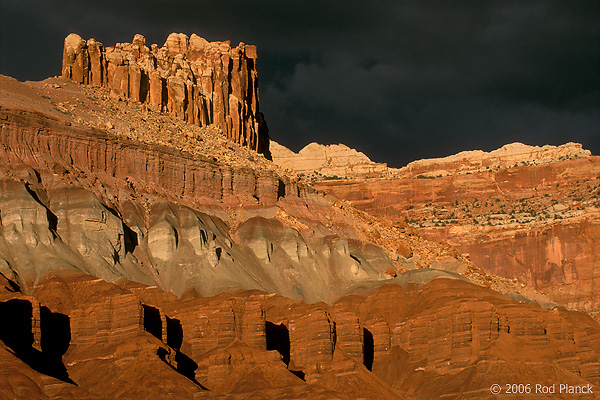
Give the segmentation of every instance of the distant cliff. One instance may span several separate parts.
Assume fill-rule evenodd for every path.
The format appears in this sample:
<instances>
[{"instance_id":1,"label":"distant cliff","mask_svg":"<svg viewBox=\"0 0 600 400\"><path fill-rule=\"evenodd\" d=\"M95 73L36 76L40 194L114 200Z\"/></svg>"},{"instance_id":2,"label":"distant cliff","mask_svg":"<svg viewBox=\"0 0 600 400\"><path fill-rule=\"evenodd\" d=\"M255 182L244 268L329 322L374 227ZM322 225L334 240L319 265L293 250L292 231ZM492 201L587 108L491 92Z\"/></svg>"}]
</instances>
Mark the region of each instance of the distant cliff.
<instances>
[{"instance_id":1,"label":"distant cliff","mask_svg":"<svg viewBox=\"0 0 600 400\"><path fill-rule=\"evenodd\" d=\"M240 43L237 47L231 49L230 42L209 42L193 33L190 38L184 34L172 33L167 39L162 48L153 43L150 48L145 45L145 37L136 34L132 43L118 43L112 47L105 47L93 38L86 41L76 34L71 34L65 38L62 67L62 76L79 83L109 87L115 95L143 103L157 110L171 113L189 123L201 126L214 124L220 127L228 139L254 150L270 158L268 131L263 115L259 112L258 79L256 68L257 51L255 46Z\"/></svg>"},{"instance_id":2,"label":"distant cliff","mask_svg":"<svg viewBox=\"0 0 600 400\"><path fill-rule=\"evenodd\" d=\"M296 153L281 145L271 140L270 148L274 163L283 168L288 168L298 173L306 175L315 180L345 178L362 178L383 177L387 176L388 170L387 164L373 162L363 153L342 144L323 145L312 142Z\"/></svg>"},{"instance_id":3,"label":"distant cliff","mask_svg":"<svg viewBox=\"0 0 600 400\"><path fill-rule=\"evenodd\" d=\"M495 171L519 166L547 164L570 159L591 157L591 152L583 148L581 144L571 142L559 146L545 145L541 147L537 146L531 146L516 142L486 153L482 150L466 151L446 157L413 161L401 169L394 171L394 175L404 177L414 177L420 175L431 177L466 174L485 171Z\"/></svg>"}]
</instances>

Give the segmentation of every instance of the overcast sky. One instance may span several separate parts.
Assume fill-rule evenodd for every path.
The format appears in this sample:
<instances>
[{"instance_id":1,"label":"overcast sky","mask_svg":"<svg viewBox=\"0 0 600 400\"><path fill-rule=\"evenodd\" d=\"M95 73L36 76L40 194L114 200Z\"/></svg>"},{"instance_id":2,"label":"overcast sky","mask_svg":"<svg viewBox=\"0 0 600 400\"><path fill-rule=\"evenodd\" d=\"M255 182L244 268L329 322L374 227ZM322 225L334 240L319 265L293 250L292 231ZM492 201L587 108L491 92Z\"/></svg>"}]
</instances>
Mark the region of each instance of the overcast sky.
<instances>
[{"instance_id":1,"label":"overcast sky","mask_svg":"<svg viewBox=\"0 0 600 400\"><path fill-rule=\"evenodd\" d=\"M134 33L145 34L147 42L162 45L170 32L196 33L210 40L231 40L234 45L241 41L258 46L258 66L261 109L265 114L272 138L296 151L312 141L328 144L341 142L364 152L374 160L398 167L416 159L449 155L462 150L484 149L488 151L514 141L535 145L581 142L595 154L600 154L600 2L596 0L540 1L518 0L427 1L371 0L361 2L312 0L296 1L269 0L263 1L176 0L164 1L0 0L0 73L24 80L37 80L60 74L63 38L72 31L86 38L95 37L106 45L132 40Z\"/></svg>"}]
</instances>

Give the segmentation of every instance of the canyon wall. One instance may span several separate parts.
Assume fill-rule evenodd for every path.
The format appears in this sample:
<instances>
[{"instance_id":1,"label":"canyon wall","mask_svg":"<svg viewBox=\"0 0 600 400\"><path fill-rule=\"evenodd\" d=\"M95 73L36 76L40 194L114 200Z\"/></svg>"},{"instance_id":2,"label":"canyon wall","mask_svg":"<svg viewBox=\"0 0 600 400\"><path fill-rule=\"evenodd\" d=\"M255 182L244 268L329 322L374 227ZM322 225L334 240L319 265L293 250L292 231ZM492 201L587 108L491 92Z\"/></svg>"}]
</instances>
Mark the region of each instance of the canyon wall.
<instances>
[{"instance_id":1,"label":"canyon wall","mask_svg":"<svg viewBox=\"0 0 600 400\"><path fill-rule=\"evenodd\" d=\"M490 273L509 278L547 293L556 302L597 315L600 309L599 284L600 261L598 257L600 238L600 157L590 156L588 151L581 149L581 145L569 144L551 149L543 148L526 153L520 152L502 161L497 157L479 155L473 159L464 156L414 163L409 170L401 169L404 175L386 179L327 181L317 182L316 187L351 202L360 209L398 223L407 223L420 234L432 240L445 242L467 255L474 264ZM498 161L488 164L479 162L491 159ZM496 151L495 156L506 151Z\"/></svg>"},{"instance_id":2,"label":"canyon wall","mask_svg":"<svg viewBox=\"0 0 600 400\"><path fill-rule=\"evenodd\" d=\"M372 290L407 269L432 267L458 272L504 293L518 293L546 304L548 299L511 281L489 277L451 247L428 241L414 234L404 225L395 225L362 212L343 201L320 192L295 175L286 173L249 149L228 141L209 127L196 126L148 108L141 103L115 99L105 87L80 85L61 77L42 82L25 84L0 76L0 204L3 232L0 242L0 271L30 291L43 276L53 271L79 271L110 281L125 279L153 285L180 295L192 287L204 296L240 288L265 290L309 302L331 302L355 290Z\"/></svg>"},{"instance_id":3,"label":"canyon wall","mask_svg":"<svg viewBox=\"0 0 600 400\"><path fill-rule=\"evenodd\" d=\"M160 49L155 43L148 47L143 36L136 35L131 43L119 43L109 48L92 38L86 41L76 34L70 34L64 41L62 76L79 83L109 87L115 95L145 104L157 110L168 112L189 123L204 126L213 124L219 126L227 138L269 157L268 131L263 115L259 112L258 79L256 67L257 54L255 46L242 43L232 49L229 42L209 42L193 33L190 38L183 34L172 33Z\"/></svg>"},{"instance_id":4,"label":"canyon wall","mask_svg":"<svg viewBox=\"0 0 600 400\"><path fill-rule=\"evenodd\" d=\"M109 398L165 397L169 395L184 399L207 398L365 399L456 398L484 398L492 384L517 381L525 385L551 385L556 382L596 389L600 383L600 327L590 317L558 307L550 309L515 301L490 290L450 277L427 278L427 271L419 271L400 284L385 285L368 296L356 294L342 298L334 305L296 303L282 296L253 291L202 298L189 291L180 300L156 288L124 281L116 285L84 275L50 276L39 283L33 296L22 296L17 285L0 291L0 307L6 322L0 329L0 337L25 363L4 356L2 363L12 377L31 376L21 387L38 390L52 398L52 389L61 388L63 398L83 398L77 390L86 389L93 395ZM536 398L568 398L569 393L536 394ZM50 377L38 378L49 366L53 367ZM12 395L13 386L7 384L2 390ZM582 393L580 398L594 398L593 392ZM20 340L11 340L18 331Z\"/></svg>"},{"instance_id":5,"label":"canyon wall","mask_svg":"<svg viewBox=\"0 0 600 400\"><path fill-rule=\"evenodd\" d=\"M200 99L186 77L185 61L215 47L194 37L171 35L164 49L147 49L139 35L132 44L103 50L99 43L69 36L65 50L65 77L24 84L0 75L0 316L0 398L95 399L105 398L250 399L389 399L488 398L491 383L551 384L556 382L588 388L600 385L600 326L586 314L568 311L518 283L486 274L448 245L430 242L417 235L417 229L441 228L441 198L462 210L461 218L484 223L484 212L477 213L472 193L491 194L498 187L504 197L481 209L506 208L534 187L560 193L562 179L569 183L592 157L566 161L561 173L516 168L496 172L493 185L477 174L446 177L455 187L436 179L410 179L413 205L398 209L384 201L407 196L404 190L379 200L389 187L372 187L356 181L343 181L364 205L383 210L392 222L361 212L347 202L329 196L256 155L247 138L229 141L212 132L200 111L221 93L192 109L186 99ZM519 208L514 220L526 227L536 227L536 216L547 212L555 220L590 215L578 206L597 207L582 195L599 188L585 181L577 191L565 184L564 197L534 197ZM567 253L557 244L548 251L553 262L585 252L572 245ZM228 45L218 44L220 61L232 71L239 69L221 50L232 52ZM163 77L160 71L135 68L142 61L175 74ZM512 222L505 212L488 226ZM233 74L227 86L239 89ZM588 390L579 398L594 398ZM590 273L574 266L580 276Z\"/></svg>"},{"instance_id":6,"label":"canyon wall","mask_svg":"<svg viewBox=\"0 0 600 400\"><path fill-rule=\"evenodd\" d=\"M197 37L173 34L163 48L145 46L143 37L105 49L100 43L71 35L65 41L63 77L24 83L0 75L0 316L0 398L83 399L278 399L301 400L488 398L491 383L551 384L556 382L588 388L600 385L600 327L586 314L568 311L516 281L490 276L448 245L425 240L417 232L441 227L441 199L457 208L454 213L483 225L484 214L464 209L474 192L488 195L499 189L504 197L484 209L507 207L533 189L560 193L562 180L571 183L589 157L566 161L563 172L511 169L496 171L493 185L477 174L445 177L457 187L435 179L411 179L413 206L400 208L384 201L407 196L404 189L387 196L389 188L373 188L356 181L344 180L345 187L358 188L361 205L381 210L392 222L362 212L347 202L328 195L256 154L266 134L258 108L254 47L242 45L232 50L228 43L209 43ZM596 207L582 193L600 189L585 181L577 191L565 184L564 196L522 201L514 221L528 228L538 226L537 214L565 220L591 214L580 206ZM300 162L320 163L323 171L369 175L390 170L345 147L311 148ZM578 255L594 250L596 224L581 224L581 233L589 239L584 249L554 243L544 249L554 264L569 256L574 262L560 264L572 282L592 282L592 290L576 292L579 301L588 301L595 285L594 270L580 267ZM544 282L562 278L557 267L550 274L532 275ZM514 223L505 213L486 226ZM561 233L559 241L569 241L570 229ZM589 391L579 398L593 398Z\"/></svg>"},{"instance_id":7,"label":"canyon wall","mask_svg":"<svg viewBox=\"0 0 600 400\"><path fill-rule=\"evenodd\" d=\"M189 154L162 146L152 146L109 135L100 130L66 125L44 114L23 110L15 112L0 108L0 117L4 120L1 133L5 161L16 157L22 162L35 168L50 169L58 173L66 173L74 168L85 170L90 176L97 175L108 184L126 187L132 183L153 193L167 193L180 198L226 200L231 197L242 200L253 198L266 205L274 204L279 196L286 192L286 185L282 178L269 171L258 172L248 168L238 168L222 165L207 157ZM301 191L288 181L287 188L288 196Z\"/></svg>"}]
</instances>

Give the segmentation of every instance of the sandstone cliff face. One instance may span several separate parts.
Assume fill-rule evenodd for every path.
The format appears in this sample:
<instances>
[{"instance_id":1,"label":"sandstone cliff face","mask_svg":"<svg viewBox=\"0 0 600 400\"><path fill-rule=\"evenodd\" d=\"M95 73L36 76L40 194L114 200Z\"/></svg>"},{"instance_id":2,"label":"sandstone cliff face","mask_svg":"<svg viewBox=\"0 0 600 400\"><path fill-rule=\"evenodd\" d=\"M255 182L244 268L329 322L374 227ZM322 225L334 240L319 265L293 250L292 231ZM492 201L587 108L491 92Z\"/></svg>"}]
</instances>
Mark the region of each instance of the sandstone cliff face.
<instances>
[{"instance_id":1,"label":"sandstone cliff face","mask_svg":"<svg viewBox=\"0 0 600 400\"><path fill-rule=\"evenodd\" d=\"M516 142L504 146L498 149L488 152L478 150L461 152L447 157L413 161L406 166L397 170L392 171L393 174L404 177L421 175L429 177L443 176L504 169L524 165L535 165L551 163L568 159L585 158L591 156L591 151L584 149L580 143L568 143L558 146L546 145L541 147L537 146L531 146Z\"/></svg>"},{"instance_id":2,"label":"sandstone cliff face","mask_svg":"<svg viewBox=\"0 0 600 400\"><path fill-rule=\"evenodd\" d=\"M221 128L227 138L262 154L269 155L269 143L266 125L258 107L258 79L256 67L257 54L255 46L241 43L233 49L228 42L209 42L192 33L191 38L183 34L172 33L160 49L155 43L148 47L143 36L136 35L131 43L119 43L112 47L105 47L94 39L85 40L75 34L71 34L65 39L63 55L62 76L83 84L90 84L109 87L115 95L145 104L157 110L168 112L189 123L202 126L213 124Z\"/></svg>"},{"instance_id":3,"label":"sandstone cliff face","mask_svg":"<svg viewBox=\"0 0 600 400\"><path fill-rule=\"evenodd\" d=\"M426 241L402 225L396 226L359 211L347 203L318 192L294 175L289 176L252 151L228 141L209 128L192 125L145 108L141 104L111 99L106 89L82 86L63 79L25 85L3 77L0 95L1 136L3 143L1 172L10 190L6 193L6 207L15 207L11 196L21 193L31 212L18 214L28 219L14 224L10 218L5 219L7 242L0 240L0 271L30 291L43 276L53 271L80 271L110 281L125 279L156 286L180 295L192 287L205 296L240 288L265 290L309 302L334 300L356 289L372 290L407 269L430 267L459 272L476 282L506 293L519 293L546 304L548 299L511 281L489 277L449 246ZM21 186L21 192L11 188Z\"/></svg>"},{"instance_id":4,"label":"sandstone cliff face","mask_svg":"<svg viewBox=\"0 0 600 400\"><path fill-rule=\"evenodd\" d=\"M162 49L146 50L141 36L131 44L104 51L99 43L68 37L65 49L69 77L99 86L83 86L63 78L24 84L0 76L0 313L7 323L0 325L0 397L31 398L325 399L486 398L494 376L499 382L600 384L600 327L586 315L512 300L483 285L548 305L549 300L531 290L522 292L514 282L487 275L449 246L428 242L405 224L388 222L361 212L348 203L315 190L298 177L284 173L255 152L218 136L212 127L193 125L185 99L197 98L187 92L184 63L206 44L175 34ZM144 66L123 61L130 56L176 70L166 78L166 97L144 78ZM173 116L147 106L169 109Z\"/></svg>"},{"instance_id":5,"label":"sandstone cliff face","mask_svg":"<svg viewBox=\"0 0 600 400\"><path fill-rule=\"evenodd\" d=\"M491 384L499 382L551 385L555 382L596 388L600 383L600 326L588 316L558 307L548 310L533 304L525 304L456 278L433 277L425 270L403 276L405 283L386 285L369 295L350 295L333 305L296 303L280 296L253 290L203 299L189 291L181 300L154 287L126 282L115 285L84 275L46 277L38 286L33 296L2 292L0 306L13 332L18 330L27 343L11 341L7 324L0 327L0 337L8 355L1 364L15 376L28 376L30 380L20 386L2 386L9 399L26 390L53 398L81 398L79 390L88 391L90 398L178 397L183 399L206 398L364 399L453 398L487 398ZM44 362L36 364L26 354L32 343L41 343L40 350L29 350ZM43 376L50 362L64 375ZM569 394L537 394L536 398L569 398ZM59 353L51 353L50 341L59 345ZM594 398L593 393L580 398Z\"/></svg>"},{"instance_id":6,"label":"sandstone cliff face","mask_svg":"<svg viewBox=\"0 0 600 400\"><path fill-rule=\"evenodd\" d=\"M415 163L409 176L386 179L320 182L315 186L339 197L351 201L359 208L394 221L405 221L425 237L438 241L445 241L463 253L468 254L473 263L491 273L509 278L547 293L555 301L574 309L585 310L595 316L600 308L598 293L598 221L600 217L598 194L600 170L600 158L591 156L579 145L570 144L558 147L546 146L535 151L528 147L525 159L522 152L507 158L502 163L513 167L501 169L498 163L489 169L475 159L454 157L441 163L435 160ZM513 146L492 153L497 161ZM487 162L492 158L487 156L482 159Z\"/></svg>"}]
</instances>

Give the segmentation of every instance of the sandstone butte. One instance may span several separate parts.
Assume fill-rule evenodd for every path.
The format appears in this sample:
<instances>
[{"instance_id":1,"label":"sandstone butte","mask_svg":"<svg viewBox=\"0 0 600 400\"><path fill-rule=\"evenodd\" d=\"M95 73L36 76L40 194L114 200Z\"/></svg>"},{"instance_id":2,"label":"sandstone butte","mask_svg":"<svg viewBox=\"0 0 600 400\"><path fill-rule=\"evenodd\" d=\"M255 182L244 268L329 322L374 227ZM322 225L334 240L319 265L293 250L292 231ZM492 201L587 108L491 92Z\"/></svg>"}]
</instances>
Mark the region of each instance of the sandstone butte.
<instances>
[{"instance_id":1,"label":"sandstone butte","mask_svg":"<svg viewBox=\"0 0 600 400\"><path fill-rule=\"evenodd\" d=\"M160 107L130 94L136 71L133 62L95 67L93 39L73 48L73 35L64 44L70 60L65 77L23 83L0 76L0 316L0 399L433 399L494 398L489 389L493 384L551 385L557 383L600 390L600 326L589 314L573 311L532 288L486 272L449 245L424 239L417 228L366 213L347 202L317 189L306 179L273 165L250 140L216 117L199 122L169 105L169 75L165 76L167 99ZM196 64L215 62L211 52L195 57L184 35L171 35L163 49L179 42L173 53L152 47L151 54L167 63L193 58ZM110 75L122 66L121 83L127 71L128 93ZM570 394L536 394L534 398L573 398ZM192 98L209 97L209 92L191 88ZM242 124L253 125L252 116L245 114ZM131 48L144 46L137 35ZM577 398L596 398L591 392Z\"/></svg>"},{"instance_id":2,"label":"sandstone butte","mask_svg":"<svg viewBox=\"0 0 600 400\"><path fill-rule=\"evenodd\" d=\"M114 95L140 102L160 111L166 111L192 124L203 126L214 124L220 127L227 138L266 155L269 154L268 130L263 115L259 111L258 78L256 67L257 55L256 46L241 43L233 49L229 42L209 42L194 34L190 35L172 33L167 39L163 47L159 48L156 44L146 47L144 35L135 35L131 43L119 43L111 47L105 47L93 38L86 41L76 34L71 34L65 38L62 65L62 76L83 84L91 84L110 88Z\"/></svg>"}]
</instances>

